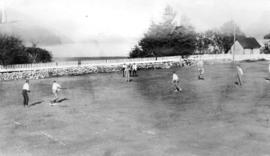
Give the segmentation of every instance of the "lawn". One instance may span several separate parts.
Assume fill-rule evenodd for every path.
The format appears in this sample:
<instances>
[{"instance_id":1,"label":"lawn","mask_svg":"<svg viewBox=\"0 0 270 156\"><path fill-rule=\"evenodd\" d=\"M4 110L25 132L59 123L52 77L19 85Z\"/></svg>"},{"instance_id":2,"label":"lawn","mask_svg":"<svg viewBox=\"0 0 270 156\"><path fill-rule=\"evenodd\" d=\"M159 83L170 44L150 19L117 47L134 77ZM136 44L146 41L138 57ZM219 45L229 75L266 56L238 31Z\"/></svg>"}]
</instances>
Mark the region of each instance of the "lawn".
<instances>
[{"instance_id":1,"label":"lawn","mask_svg":"<svg viewBox=\"0 0 270 156\"><path fill-rule=\"evenodd\" d=\"M0 95L1 99L0 106L0 155L15 156L23 156L72 155L79 156L83 155L98 156L224 156L240 155L261 156L270 155L270 102L269 85L264 78L268 76L267 62L256 62L242 63L245 73L244 84L241 88L234 85L235 77L235 68L230 64L210 64L205 66L205 81L197 80L197 68L191 67L172 69L139 71L138 76L128 83L121 77L121 73L95 74L73 77L65 77L30 81L31 86L30 103L34 105L24 109L22 102L21 89L24 81L16 81L0 82ZM62 86L69 88L61 92L61 97L69 99L56 106L50 106L48 101L52 98L51 91L52 80L57 80ZM176 71L181 80L182 93L175 93L170 82L172 71Z\"/></svg>"}]
</instances>

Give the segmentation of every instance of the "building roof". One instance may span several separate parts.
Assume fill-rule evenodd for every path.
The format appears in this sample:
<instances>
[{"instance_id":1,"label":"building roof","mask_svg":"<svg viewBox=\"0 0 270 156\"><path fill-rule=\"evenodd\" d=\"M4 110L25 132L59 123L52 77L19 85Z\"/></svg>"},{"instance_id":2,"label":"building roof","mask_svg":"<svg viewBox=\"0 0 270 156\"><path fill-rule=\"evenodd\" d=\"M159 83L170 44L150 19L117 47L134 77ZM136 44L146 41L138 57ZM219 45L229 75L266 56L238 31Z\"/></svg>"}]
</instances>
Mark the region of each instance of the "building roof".
<instances>
[{"instance_id":1,"label":"building roof","mask_svg":"<svg viewBox=\"0 0 270 156\"><path fill-rule=\"evenodd\" d=\"M241 45L244 49L256 49L261 47L261 46L256 39L252 37L247 37L249 38L238 38L237 40Z\"/></svg>"}]
</instances>

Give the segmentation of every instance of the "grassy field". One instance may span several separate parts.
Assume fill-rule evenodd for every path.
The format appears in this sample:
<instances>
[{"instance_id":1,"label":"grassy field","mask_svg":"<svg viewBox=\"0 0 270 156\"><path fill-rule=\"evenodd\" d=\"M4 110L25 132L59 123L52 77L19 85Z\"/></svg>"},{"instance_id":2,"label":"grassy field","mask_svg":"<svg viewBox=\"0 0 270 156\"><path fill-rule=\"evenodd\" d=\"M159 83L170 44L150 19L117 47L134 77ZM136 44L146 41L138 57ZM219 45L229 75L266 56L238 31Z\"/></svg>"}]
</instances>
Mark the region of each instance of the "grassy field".
<instances>
[{"instance_id":1,"label":"grassy field","mask_svg":"<svg viewBox=\"0 0 270 156\"><path fill-rule=\"evenodd\" d=\"M21 89L23 81L0 82L0 95L1 99L0 106L0 155L12 156L16 155L21 156L73 155L78 156L86 155L95 156L241 156L265 156L270 155L270 125L269 121L270 115L270 103L269 84L263 79L268 76L267 62L255 62L251 63L242 63L245 72L244 83L243 87L234 87L235 70L231 64L222 64L206 65L205 81L197 80L197 70L193 67L164 70L140 71L139 77L133 78L132 82L128 83L122 78L120 73L97 74L75 77L69 77L55 78L61 85L70 89L62 91L61 98L69 98L56 106L49 106L48 101L51 97L51 84L54 79L36 80L30 81L31 85L30 103L37 104L25 109L22 103ZM175 69L181 80L182 93L175 93L170 83L171 75ZM43 100L46 102L37 103Z\"/></svg>"}]
</instances>

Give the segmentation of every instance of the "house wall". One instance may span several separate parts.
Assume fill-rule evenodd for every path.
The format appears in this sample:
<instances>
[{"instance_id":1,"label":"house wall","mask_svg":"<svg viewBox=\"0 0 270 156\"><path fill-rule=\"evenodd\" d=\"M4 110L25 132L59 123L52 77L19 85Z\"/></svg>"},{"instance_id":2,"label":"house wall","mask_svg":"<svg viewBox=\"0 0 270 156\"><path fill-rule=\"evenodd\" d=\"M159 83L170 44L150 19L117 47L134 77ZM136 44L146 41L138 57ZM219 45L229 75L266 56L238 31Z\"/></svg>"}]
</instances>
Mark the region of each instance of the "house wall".
<instances>
[{"instance_id":1,"label":"house wall","mask_svg":"<svg viewBox=\"0 0 270 156\"><path fill-rule=\"evenodd\" d=\"M243 48L237 40L234 44L234 45L232 45L230 52L230 54L232 54L233 50L236 55L243 54L244 54L244 49ZM234 48L235 45L235 49Z\"/></svg>"},{"instance_id":2,"label":"house wall","mask_svg":"<svg viewBox=\"0 0 270 156\"><path fill-rule=\"evenodd\" d=\"M244 54L260 54L260 49L245 49L244 52Z\"/></svg>"}]
</instances>

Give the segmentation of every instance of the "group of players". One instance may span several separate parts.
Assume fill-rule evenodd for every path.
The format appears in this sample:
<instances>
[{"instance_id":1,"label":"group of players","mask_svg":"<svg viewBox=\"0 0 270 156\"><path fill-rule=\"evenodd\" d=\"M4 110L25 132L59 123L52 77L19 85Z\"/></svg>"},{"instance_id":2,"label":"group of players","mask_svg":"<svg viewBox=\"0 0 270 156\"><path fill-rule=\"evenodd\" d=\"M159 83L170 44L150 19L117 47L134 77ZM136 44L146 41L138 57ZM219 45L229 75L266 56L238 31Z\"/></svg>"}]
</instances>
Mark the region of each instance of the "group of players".
<instances>
[{"instance_id":1,"label":"group of players","mask_svg":"<svg viewBox=\"0 0 270 156\"><path fill-rule=\"evenodd\" d=\"M237 79L235 83L237 85L242 86L242 78L244 74L243 70L240 64L237 64L236 67L236 72L237 70L236 76L237 74L236 79ZM177 72L173 72L172 77L172 84L174 85L175 91L176 92L180 92L182 91L182 87L181 89L179 78L177 74L175 73ZM198 73L198 79L200 80L204 80L204 75L205 71L204 66L204 62L201 60L200 59L197 63ZM269 66L269 73L270 71L270 64Z\"/></svg>"},{"instance_id":2,"label":"group of players","mask_svg":"<svg viewBox=\"0 0 270 156\"><path fill-rule=\"evenodd\" d=\"M124 77L125 77L127 82L130 82L130 76L137 76L137 71L138 69L137 64L133 63L135 64L123 64L122 70L123 76ZM62 88L60 84L59 84L54 80L52 84L52 93L54 97L54 99L50 101L50 105L54 105L58 100L58 94ZM24 99L23 103L25 107L28 106L29 100L29 98L28 93L30 92L29 81L27 79L23 86L22 93L23 99ZM175 92L181 92L182 90L179 79L178 75L175 73L177 72L173 72L172 77L172 83L175 89ZM200 80L204 80L204 73L205 71L204 66L204 62L201 60L200 59L197 63L198 73L198 79ZM237 74L237 81L238 82L234 83L240 86L242 85L242 77L244 74L243 70L239 64L236 66ZM270 64L269 66L269 72L270 70Z\"/></svg>"},{"instance_id":3,"label":"group of players","mask_svg":"<svg viewBox=\"0 0 270 156\"><path fill-rule=\"evenodd\" d=\"M133 77L137 76L137 72L138 68L136 63L130 64L126 64L124 63L122 67L123 78L124 77L125 77L127 82L130 82L131 81L130 77L133 76L135 76Z\"/></svg>"}]
</instances>

